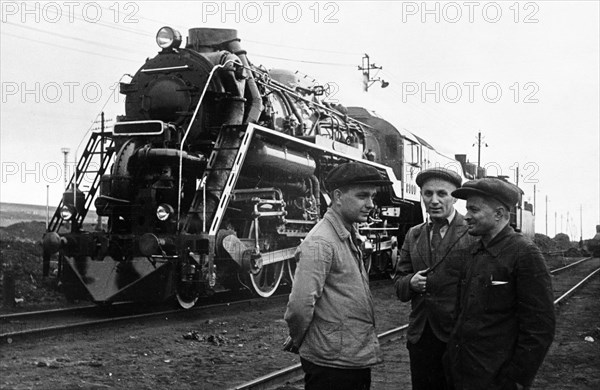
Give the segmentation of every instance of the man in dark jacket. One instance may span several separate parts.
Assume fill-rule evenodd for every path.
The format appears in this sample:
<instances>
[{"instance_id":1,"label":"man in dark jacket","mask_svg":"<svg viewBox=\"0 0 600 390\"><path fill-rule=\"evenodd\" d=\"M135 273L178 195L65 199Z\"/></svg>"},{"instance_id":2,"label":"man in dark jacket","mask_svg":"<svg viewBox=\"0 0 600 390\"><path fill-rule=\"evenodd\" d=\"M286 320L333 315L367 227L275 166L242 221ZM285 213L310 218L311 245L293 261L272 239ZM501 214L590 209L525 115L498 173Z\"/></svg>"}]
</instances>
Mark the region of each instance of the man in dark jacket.
<instances>
[{"instance_id":1,"label":"man in dark jacket","mask_svg":"<svg viewBox=\"0 0 600 390\"><path fill-rule=\"evenodd\" d=\"M296 251L297 266L292 290L284 317L288 324L291 341L288 350L299 350L302 366L305 373L305 390L369 390L371 381L371 367L382 361L379 344L376 333L373 303L369 287L368 273L365 269L358 239L356 222L366 222L370 213L374 209L373 199L378 186L389 185L390 181L385 180L374 167L358 163L347 163L334 168L326 178L325 183L331 195L331 206L322 219L306 237Z\"/></svg>"},{"instance_id":2,"label":"man in dark jacket","mask_svg":"<svg viewBox=\"0 0 600 390\"><path fill-rule=\"evenodd\" d=\"M485 178L467 182L451 194L455 197L467 200L467 213L465 217L470 234L479 238L472 248L460 289L459 316L448 344L448 356L451 367L450 373L456 389L514 389L529 388L544 358L553 339L555 328L555 319L551 280L543 257L535 244L513 230L509 223L509 211L519 200L521 192L519 188L499 178Z\"/></svg>"},{"instance_id":3,"label":"man in dark jacket","mask_svg":"<svg viewBox=\"0 0 600 390\"><path fill-rule=\"evenodd\" d=\"M454 314L460 272L467 249L472 242L472 238L467 234L467 227L462 216L454 208L456 199L451 196L452 192L461 186L462 178L456 172L443 168L433 168L419 172L415 180L421 189L422 200L429 215L429 220L410 229L403 243L396 271L395 285L397 294L401 301L411 301L412 308L409 319L409 326L407 336L407 347L409 351L411 372L412 388L418 390L440 390L449 389L444 373L442 357L446 349L446 344L453 326Z\"/></svg>"}]
</instances>

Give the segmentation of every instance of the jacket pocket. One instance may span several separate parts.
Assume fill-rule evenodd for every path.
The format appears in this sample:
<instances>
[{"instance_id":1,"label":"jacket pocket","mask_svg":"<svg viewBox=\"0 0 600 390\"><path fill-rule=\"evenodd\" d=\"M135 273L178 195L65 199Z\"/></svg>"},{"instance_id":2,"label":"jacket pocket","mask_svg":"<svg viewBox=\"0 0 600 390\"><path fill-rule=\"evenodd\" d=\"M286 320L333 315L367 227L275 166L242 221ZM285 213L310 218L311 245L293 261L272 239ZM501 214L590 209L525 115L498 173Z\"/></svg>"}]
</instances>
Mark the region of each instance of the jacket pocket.
<instances>
[{"instance_id":1,"label":"jacket pocket","mask_svg":"<svg viewBox=\"0 0 600 390\"><path fill-rule=\"evenodd\" d=\"M337 355L342 349L342 337L343 323L331 322L320 319L315 319L310 327L307 343L310 344L310 348L319 355L332 357Z\"/></svg>"},{"instance_id":2,"label":"jacket pocket","mask_svg":"<svg viewBox=\"0 0 600 390\"><path fill-rule=\"evenodd\" d=\"M509 310L513 306L514 296L514 285L509 281L495 281L487 284L485 291L486 291L485 310L487 312L501 312Z\"/></svg>"},{"instance_id":3,"label":"jacket pocket","mask_svg":"<svg viewBox=\"0 0 600 390\"><path fill-rule=\"evenodd\" d=\"M378 343L373 324L366 322L348 319L344 324L345 330L343 333L342 352L345 356L351 356L358 361L367 361L372 358L376 353L375 348L378 347Z\"/></svg>"}]
</instances>

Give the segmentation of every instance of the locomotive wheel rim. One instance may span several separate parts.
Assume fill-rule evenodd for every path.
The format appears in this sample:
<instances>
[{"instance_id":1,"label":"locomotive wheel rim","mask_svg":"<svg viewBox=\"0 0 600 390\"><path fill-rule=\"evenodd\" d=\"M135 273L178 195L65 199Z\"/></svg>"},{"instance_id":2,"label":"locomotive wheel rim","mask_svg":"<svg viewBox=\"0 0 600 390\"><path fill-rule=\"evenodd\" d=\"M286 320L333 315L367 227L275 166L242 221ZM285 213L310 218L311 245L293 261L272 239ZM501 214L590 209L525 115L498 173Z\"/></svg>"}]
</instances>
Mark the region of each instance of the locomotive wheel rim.
<instances>
[{"instance_id":1,"label":"locomotive wheel rim","mask_svg":"<svg viewBox=\"0 0 600 390\"><path fill-rule=\"evenodd\" d=\"M285 268L286 278L289 284L293 286L293 282L296 268L296 263L295 259L289 259L285 261Z\"/></svg>"},{"instance_id":2,"label":"locomotive wheel rim","mask_svg":"<svg viewBox=\"0 0 600 390\"><path fill-rule=\"evenodd\" d=\"M249 274L251 283L255 293L262 297L271 297L280 284L284 271L284 262L278 262L276 263L263 266L257 274Z\"/></svg>"},{"instance_id":3,"label":"locomotive wheel rim","mask_svg":"<svg viewBox=\"0 0 600 390\"><path fill-rule=\"evenodd\" d=\"M177 302L180 307L184 309L189 309L193 307L196 303L198 301L199 295L197 292L194 297L189 297L182 293L178 291L176 295Z\"/></svg>"}]
</instances>

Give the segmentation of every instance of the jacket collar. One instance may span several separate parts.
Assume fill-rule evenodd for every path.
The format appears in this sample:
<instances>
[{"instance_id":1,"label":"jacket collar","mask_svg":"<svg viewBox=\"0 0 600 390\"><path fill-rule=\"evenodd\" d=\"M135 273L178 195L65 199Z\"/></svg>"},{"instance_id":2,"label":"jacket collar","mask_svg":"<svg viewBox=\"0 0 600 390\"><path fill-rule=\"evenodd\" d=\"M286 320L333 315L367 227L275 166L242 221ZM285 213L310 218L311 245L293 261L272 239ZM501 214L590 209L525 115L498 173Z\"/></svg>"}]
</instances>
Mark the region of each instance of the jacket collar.
<instances>
[{"instance_id":1,"label":"jacket collar","mask_svg":"<svg viewBox=\"0 0 600 390\"><path fill-rule=\"evenodd\" d=\"M330 222L340 239L343 240L347 239L351 234L345 226L341 217L338 213L333 210L334 209L329 208L323 217ZM356 224L352 224L352 228L355 232L357 231Z\"/></svg>"},{"instance_id":2,"label":"jacket collar","mask_svg":"<svg viewBox=\"0 0 600 390\"><path fill-rule=\"evenodd\" d=\"M449 228L442 242L443 246L439 252L444 254L442 257L446 256L449 251L457 240L464 235L467 228L467 226L463 216L455 210L451 220L449 223ZM429 246L429 236L428 223L426 222L420 225L420 233L417 244L417 251L426 264L426 265L431 266L431 256Z\"/></svg>"},{"instance_id":3,"label":"jacket collar","mask_svg":"<svg viewBox=\"0 0 600 390\"><path fill-rule=\"evenodd\" d=\"M494 257L497 257L503 250L505 245L504 244L507 239L515 235L516 233L510 224L507 224L486 246L482 241L480 236L478 244L473 247L472 254L476 254L480 250L484 250Z\"/></svg>"}]
</instances>

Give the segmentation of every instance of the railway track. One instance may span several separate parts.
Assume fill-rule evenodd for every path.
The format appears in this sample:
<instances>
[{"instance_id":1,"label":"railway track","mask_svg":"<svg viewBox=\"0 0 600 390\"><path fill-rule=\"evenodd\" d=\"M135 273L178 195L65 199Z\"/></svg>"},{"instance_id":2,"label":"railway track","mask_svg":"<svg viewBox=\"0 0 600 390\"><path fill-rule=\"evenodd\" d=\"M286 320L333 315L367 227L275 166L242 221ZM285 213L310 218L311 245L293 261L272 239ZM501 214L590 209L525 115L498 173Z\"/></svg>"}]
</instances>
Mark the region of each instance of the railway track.
<instances>
[{"instance_id":1,"label":"railway track","mask_svg":"<svg viewBox=\"0 0 600 390\"><path fill-rule=\"evenodd\" d=\"M555 297L558 296L553 303L559 305L580 288L591 278L600 273L600 259L596 258L588 257L573 262L565 266L551 270L550 273L554 276L577 270L585 273L585 276L578 281L575 285L567 286L561 282L557 283L556 278L553 278L553 285ZM281 369L234 387L230 390L273 390L291 383L296 383L302 381L303 373L300 363ZM387 343L400 337L408 327L408 323L401 326L387 331L378 336L381 344Z\"/></svg>"},{"instance_id":2,"label":"railway track","mask_svg":"<svg viewBox=\"0 0 600 390\"><path fill-rule=\"evenodd\" d=\"M87 306L78 308L58 309L23 313L9 314L0 316L0 344L9 344L34 338L47 337L89 329L120 324L133 321L190 316L196 315L200 312L216 312L233 310L240 307L262 304L279 304L287 298L287 291L266 299L262 298L243 299L232 297L232 293L223 293L189 310L175 309L166 309L166 305L159 306L141 305L129 302L117 303L107 307Z\"/></svg>"},{"instance_id":3,"label":"railway track","mask_svg":"<svg viewBox=\"0 0 600 390\"><path fill-rule=\"evenodd\" d=\"M229 291L220 293L206 300L189 310L173 309L166 305L142 305L138 303L128 302L114 303L109 306L98 306L92 305L74 308L58 309L0 315L0 344L10 344L17 341L23 341L28 339L46 337L120 324L133 321L180 317L193 317L199 313L231 311L244 306L261 305L284 305L289 293L289 288L284 288L278 293L269 298L240 298L240 295ZM376 280L372 284L372 288L378 288L389 285L389 281Z\"/></svg>"}]
</instances>

